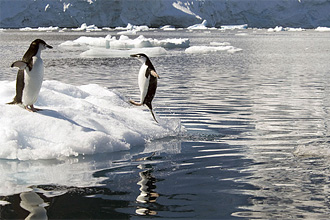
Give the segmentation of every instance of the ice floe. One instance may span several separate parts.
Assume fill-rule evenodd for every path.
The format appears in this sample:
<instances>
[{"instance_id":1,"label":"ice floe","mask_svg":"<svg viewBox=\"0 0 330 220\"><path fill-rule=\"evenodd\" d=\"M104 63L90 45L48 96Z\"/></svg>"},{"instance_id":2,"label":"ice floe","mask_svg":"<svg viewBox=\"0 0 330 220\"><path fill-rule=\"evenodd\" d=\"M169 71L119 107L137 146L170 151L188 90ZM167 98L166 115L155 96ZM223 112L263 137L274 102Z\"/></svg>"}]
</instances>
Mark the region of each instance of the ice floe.
<instances>
[{"instance_id":1,"label":"ice floe","mask_svg":"<svg viewBox=\"0 0 330 220\"><path fill-rule=\"evenodd\" d=\"M330 27L318 27L314 30L317 31L322 32L326 32L330 31Z\"/></svg>"},{"instance_id":2,"label":"ice floe","mask_svg":"<svg viewBox=\"0 0 330 220\"><path fill-rule=\"evenodd\" d=\"M244 24L240 25L223 25L222 24L221 29L226 30L234 30L239 29L239 30L243 29L247 29L248 28L248 24Z\"/></svg>"},{"instance_id":3,"label":"ice floe","mask_svg":"<svg viewBox=\"0 0 330 220\"><path fill-rule=\"evenodd\" d=\"M94 47L80 54L81 57L87 57L91 58L100 57L128 57L132 54L143 53L150 57L154 57L164 55L168 54L167 53L167 52L164 48L160 47L135 48L122 50L123 49L114 49L98 48Z\"/></svg>"},{"instance_id":4,"label":"ice floe","mask_svg":"<svg viewBox=\"0 0 330 220\"><path fill-rule=\"evenodd\" d=\"M107 35L105 38L99 37L87 37L83 36L73 41L67 41L60 44L61 47L70 46L83 46L81 45L90 46L94 46L115 49L124 49L139 48L152 47L175 48L185 48L189 47L190 43L189 39L185 38L176 38L160 40L155 39L151 38L147 38L142 35L134 39L130 39L128 36L122 35L117 39L115 36L111 38L111 35Z\"/></svg>"},{"instance_id":5,"label":"ice floe","mask_svg":"<svg viewBox=\"0 0 330 220\"><path fill-rule=\"evenodd\" d=\"M59 27L55 27L52 26L48 27L43 27L33 28L27 27L18 29L21 31L42 31L46 32L57 31L61 29Z\"/></svg>"},{"instance_id":6,"label":"ice floe","mask_svg":"<svg viewBox=\"0 0 330 220\"><path fill-rule=\"evenodd\" d=\"M207 25L207 21L206 20L202 20L204 21L200 24L197 24L187 27L187 29L192 30L201 30L208 29L206 25Z\"/></svg>"},{"instance_id":7,"label":"ice floe","mask_svg":"<svg viewBox=\"0 0 330 220\"><path fill-rule=\"evenodd\" d=\"M270 28L266 30L269 32L275 32L288 31L297 32L301 31L305 31L307 30L303 28L299 28L285 27L285 28L281 26L277 26L274 28Z\"/></svg>"},{"instance_id":8,"label":"ice floe","mask_svg":"<svg viewBox=\"0 0 330 220\"><path fill-rule=\"evenodd\" d=\"M94 84L89 85L75 86L55 81L45 81L41 90L39 98L36 106L44 110L37 113L32 113L25 110L17 105L6 105L5 103L12 100L15 92L15 82L0 81L0 117L1 121L0 134L0 159L7 159L29 160L48 159L57 159L65 157L90 154L105 153L130 149L135 146L144 144L149 141L166 137L179 135L184 129L181 124L179 119L158 118L159 124L154 122L147 108L140 108L132 107L122 95L110 90Z\"/></svg>"},{"instance_id":9,"label":"ice floe","mask_svg":"<svg viewBox=\"0 0 330 220\"><path fill-rule=\"evenodd\" d=\"M185 53L192 54L200 54L207 53L220 52L224 51L230 53L234 53L242 51L242 49L241 48L237 48L233 46L229 45L231 44L227 42L220 43L222 42L211 42L210 45L194 46L188 47L190 48L185 49Z\"/></svg>"},{"instance_id":10,"label":"ice floe","mask_svg":"<svg viewBox=\"0 0 330 220\"><path fill-rule=\"evenodd\" d=\"M117 33L117 34L124 35L135 35L138 33L136 32L143 31L147 31L151 29L149 27L145 25L139 26L133 25L129 23L128 24L127 26L123 28L124 27L116 27L115 30L122 30Z\"/></svg>"},{"instance_id":11,"label":"ice floe","mask_svg":"<svg viewBox=\"0 0 330 220\"><path fill-rule=\"evenodd\" d=\"M103 30L97 27L97 26L93 24L94 25L88 25L85 23L83 23L80 27L76 28L72 28L71 30L76 31L101 31Z\"/></svg>"}]
</instances>

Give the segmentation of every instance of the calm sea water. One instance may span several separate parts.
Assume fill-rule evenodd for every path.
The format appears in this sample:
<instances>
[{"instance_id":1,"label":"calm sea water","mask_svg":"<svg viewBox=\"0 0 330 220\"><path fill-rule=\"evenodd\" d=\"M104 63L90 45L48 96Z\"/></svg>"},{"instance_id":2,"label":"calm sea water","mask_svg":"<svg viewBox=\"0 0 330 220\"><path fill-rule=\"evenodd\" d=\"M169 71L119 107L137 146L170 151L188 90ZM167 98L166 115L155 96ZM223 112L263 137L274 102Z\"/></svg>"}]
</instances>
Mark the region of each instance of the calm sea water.
<instances>
[{"instance_id":1,"label":"calm sea water","mask_svg":"<svg viewBox=\"0 0 330 220\"><path fill-rule=\"evenodd\" d=\"M174 32L152 31L140 33L145 36L159 39L184 37L190 39L192 46L207 45L211 42L226 42L244 50L237 53L222 52L203 54L185 54L182 49L169 50L169 55L151 58L161 78L154 103L155 110L160 117L179 117L188 132L182 136L149 142L145 145L128 151L109 154L82 156L65 160L25 161L0 160L1 168L13 170L13 181L24 180L47 205L44 209L50 219L112 219L169 218L232 219L236 218L263 219L327 219L330 214L330 146L329 141L330 83L330 33L310 30L303 32L269 32L265 30L221 31L213 30L189 32L183 30ZM32 40L39 38L54 46L54 50L44 51L43 56L46 68L46 78L76 85L95 83L116 90L126 96L137 98L137 88L136 75L140 64L136 60L128 58L80 58L80 49L67 51L56 46L63 42L76 39L80 36L106 36L109 32L85 33L80 32L58 33L5 31L0 33L0 80L15 81L15 75L8 74L9 65L22 56ZM20 192L7 196L0 196L0 199L11 203L0 207L0 219L24 219L30 214L22 206Z\"/></svg>"}]
</instances>

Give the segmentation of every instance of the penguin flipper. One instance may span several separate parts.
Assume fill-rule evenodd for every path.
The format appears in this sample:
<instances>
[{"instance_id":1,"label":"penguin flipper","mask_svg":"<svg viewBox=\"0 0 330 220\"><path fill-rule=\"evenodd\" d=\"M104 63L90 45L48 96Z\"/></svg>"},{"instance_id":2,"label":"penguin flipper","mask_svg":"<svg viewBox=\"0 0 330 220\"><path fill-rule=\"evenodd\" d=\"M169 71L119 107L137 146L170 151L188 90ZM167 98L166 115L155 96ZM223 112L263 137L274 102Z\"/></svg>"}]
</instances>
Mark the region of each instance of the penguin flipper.
<instances>
[{"instance_id":1,"label":"penguin flipper","mask_svg":"<svg viewBox=\"0 0 330 220\"><path fill-rule=\"evenodd\" d=\"M151 70L150 73L151 75L157 78L161 78L159 76L156 72L157 71Z\"/></svg>"},{"instance_id":2,"label":"penguin flipper","mask_svg":"<svg viewBox=\"0 0 330 220\"><path fill-rule=\"evenodd\" d=\"M28 68L28 63L27 63L23 61L19 60L20 61L16 61L10 66L13 67L17 67L21 70L24 70L27 66Z\"/></svg>"},{"instance_id":3,"label":"penguin flipper","mask_svg":"<svg viewBox=\"0 0 330 220\"><path fill-rule=\"evenodd\" d=\"M129 100L130 103L137 106L142 106L143 104L142 103L138 103L132 100Z\"/></svg>"}]
</instances>

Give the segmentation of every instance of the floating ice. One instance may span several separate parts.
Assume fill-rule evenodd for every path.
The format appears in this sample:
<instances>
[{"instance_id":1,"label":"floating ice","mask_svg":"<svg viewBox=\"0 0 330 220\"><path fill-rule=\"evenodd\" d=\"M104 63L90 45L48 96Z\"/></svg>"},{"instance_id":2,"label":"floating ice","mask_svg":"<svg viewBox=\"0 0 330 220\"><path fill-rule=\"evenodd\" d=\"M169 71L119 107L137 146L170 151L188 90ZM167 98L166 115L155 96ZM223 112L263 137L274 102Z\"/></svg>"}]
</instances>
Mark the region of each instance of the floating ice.
<instances>
[{"instance_id":1,"label":"floating ice","mask_svg":"<svg viewBox=\"0 0 330 220\"><path fill-rule=\"evenodd\" d=\"M52 26L48 27L43 27L33 28L27 27L18 29L21 31L43 31L47 32L54 31L58 31L59 29L59 27L55 27Z\"/></svg>"},{"instance_id":2,"label":"floating ice","mask_svg":"<svg viewBox=\"0 0 330 220\"><path fill-rule=\"evenodd\" d=\"M137 48L121 50L120 49L116 49L96 48L92 48L80 54L81 57L87 57L91 58L102 57L128 57L132 54L143 53L150 57L155 57L168 54L167 53L167 52L164 48L160 47L152 47L148 48Z\"/></svg>"},{"instance_id":3,"label":"floating ice","mask_svg":"<svg viewBox=\"0 0 330 220\"><path fill-rule=\"evenodd\" d=\"M242 49L231 46L230 43L226 42L220 43L222 42L212 42L211 41L210 46L193 46L186 49L185 52L189 54L194 54L194 53L198 54L201 53L205 53L218 52L225 51L229 53L234 53L242 51Z\"/></svg>"},{"instance_id":4,"label":"floating ice","mask_svg":"<svg viewBox=\"0 0 330 220\"><path fill-rule=\"evenodd\" d=\"M207 21L206 20L202 20L204 21L200 24L196 24L188 27L187 29L194 30L198 30L209 29L205 26L207 25Z\"/></svg>"},{"instance_id":5,"label":"floating ice","mask_svg":"<svg viewBox=\"0 0 330 220\"><path fill-rule=\"evenodd\" d=\"M221 29L225 30L229 30L242 29L246 29L248 28L248 24L244 24L240 25L223 25L222 24Z\"/></svg>"},{"instance_id":6,"label":"floating ice","mask_svg":"<svg viewBox=\"0 0 330 220\"><path fill-rule=\"evenodd\" d=\"M82 46L82 45L102 47L106 48L117 49L126 49L139 48L152 47L175 48L185 48L189 47L190 43L189 39L184 39L178 38L159 40L151 38L147 38L142 35L134 39L130 39L130 38L122 34L118 39L109 35L104 38L86 37L81 37L73 41L67 41L59 45L63 47L68 46Z\"/></svg>"},{"instance_id":7,"label":"floating ice","mask_svg":"<svg viewBox=\"0 0 330 220\"><path fill-rule=\"evenodd\" d=\"M132 107L120 94L97 85L91 85L75 86L66 84L56 81L45 81L41 90L39 98L36 106L44 110L37 113L31 113L16 105L6 105L5 103L12 100L15 92L15 82L0 81L0 117L1 121L0 134L0 158L5 159L33 160L58 158L88 154L93 154L127 150L138 145L143 145L148 141L178 135L183 129L178 119L174 119L158 118L159 124L154 122L149 111L145 108Z\"/></svg>"},{"instance_id":8,"label":"floating ice","mask_svg":"<svg viewBox=\"0 0 330 220\"><path fill-rule=\"evenodd\" d=\"M125 28L121 27L114 28L116 29L114 30L121 30L123 31L116 33L118 34L123 35L127 34L125 35L135 35L138 33L136 32L143 31L147 31L151 29L149 27L144 25L142 26L136 26L129 23L128 24Z\"/></svg>"},{"instance_id":9,"label":"floating ice","mask_svg":"<svg viewBox=\"0 0 330 220\"><path fill-rule=\"evenodd\" d=\"M166 25L159 28L162 30L167 31L175 31L176 30L174 26L170 25Z\"/></svg>"},{"instance_id":10,"label":"floating ice","mask_svg":"<svg viewBox=\"0 0 330 220\"><path fill-rule=\"evenodd\" d=\"M330 31L330 27L318 27L314 30L317 31L322 32L326 32Z\"/></svg>"},{"instance_id":11,"label":"floating ice","mask_svg":"<svg viewBox=\"0 0 330 220\"><path fill-rule=\"evenodd\" d=\"M110 45L111 35L107 35L106 37L90 37L82 36L75 40L71 41L66 41L60 44L59 46L63 47L82 46L88 46L101 47L110 48Z\"/></svg>"},{"instance_id":12,"label":"floating ice","mask_svg":"<svg viewBox=\"0 0 330 220\"><path fill-rule=\"evenodd\" d=\"M276 32L285 31L285 29L281 26L277 26L274 28L270 28L266 31L271 32Z\"/></svg>"},{"instance_id":13,"label":"floating ice","mask_svg":"<svg viewBox=\"0 0 330 220\"><path fill-rule=\"evenodd\" d=\"M100 29L95 25L89 25L89 26L85 23L84 23L78 28L72 28L73 31L102 31L102 29Z\"/></svg>"}]
</instances>

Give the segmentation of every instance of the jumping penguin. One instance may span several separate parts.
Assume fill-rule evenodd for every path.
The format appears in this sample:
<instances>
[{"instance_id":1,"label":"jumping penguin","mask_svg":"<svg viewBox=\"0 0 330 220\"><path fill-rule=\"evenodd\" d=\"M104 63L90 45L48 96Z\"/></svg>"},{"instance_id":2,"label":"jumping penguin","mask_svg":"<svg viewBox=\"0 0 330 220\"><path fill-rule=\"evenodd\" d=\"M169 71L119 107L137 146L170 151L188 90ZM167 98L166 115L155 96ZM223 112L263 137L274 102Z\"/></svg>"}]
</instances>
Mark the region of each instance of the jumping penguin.
<instances>
[{"instance_id":1,"label":"jumping penguin","mask_svg":"<svg viewBox=\"0 0 330 220\"><path fill-rule=\"evenodd\" d=\"M53 47L49 45L44 41L40 39L37 39L33 41L21 60L15 62L10 66L19 68L16 81L16 95L12 102L6 104L22 104L26 110L33 112L40 110L33 106L37 100L41 87L43 80L44 72L44 68L43 61L41 58L41 51L47 48L53 49Z\"/></svg>"},{"instance_id":2,"label":"jumping penguin","mask_svg":"<svg viewBox=\"0 0 330 220\"><path fill-rule=\"evenodd\" d=\"M157 80L159 76L156 72L154 67L149 58L145 54L139 53L140 54L135 54L130 56L137 58L141 63L142 61L142 65L139 72L138 81L140 92L141 92L140 103L130 100L130 104L131 103L138 106L144 105L144 104L148 106L155 121L158 123L153 112L151 103L155 95L157 87Z\"/></svg>"}]
</instances>

